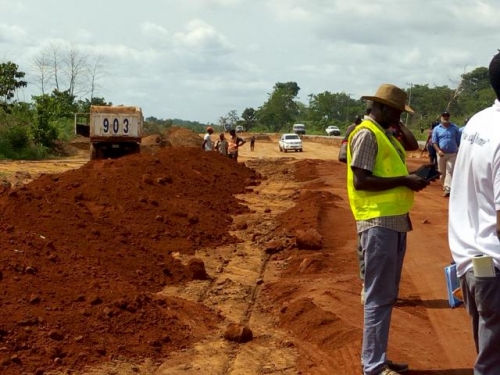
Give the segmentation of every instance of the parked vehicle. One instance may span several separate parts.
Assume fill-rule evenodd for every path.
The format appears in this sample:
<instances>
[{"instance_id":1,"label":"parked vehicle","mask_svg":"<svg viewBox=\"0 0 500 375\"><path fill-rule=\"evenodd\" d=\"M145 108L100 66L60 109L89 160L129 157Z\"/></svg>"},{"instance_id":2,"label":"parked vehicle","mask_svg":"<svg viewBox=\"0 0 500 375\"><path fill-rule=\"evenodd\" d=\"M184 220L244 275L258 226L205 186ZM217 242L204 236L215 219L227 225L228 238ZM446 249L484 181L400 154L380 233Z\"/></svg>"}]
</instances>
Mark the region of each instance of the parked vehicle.
<instances>
[{"instance_id":1,"label":"parked vehicle","mask_svg":"<svg viewBox=\"0 0 500 375\"><path fill-rule=\"evenodd\" d=\"M303 152L303 146L302 141L299 135L294 133L289 133L287 134L283 134L280 139L279 142L279 148L280 152L285 152L285 153L291 150Z\"/></svg>"},{"instance_id":2,"label":"parked vehicle","mask_svg":"<svg viewBox=\"0 0 500 375\"><path fill-rule=\"evenodd\" d=\"M336 126L328 126L325 131L328 136L340 136L341 134L341 133L340 129Z\"/></svg>"},{"instance_id":3,"label":"parked vehicle","mask_svg":"<svg viewBox=\"0 0 500 375\"><path fill-rule=\"evenodd\" d=\"M298 134L302 134L302 135L306 134L306 129L304 124L294 124L292 130L294 133Z\"/></svg>"},{"instance_id":4,"label":"parked vehicle","mask_svg":"<svg viewBox=\"0 0 500 375\"><path fill-rule=\"evenodd\" d=\"M90 159L116 158L126 155L140 152L140 146L142 135L143 121L143 117L141 108L132 106L90 106L90 113L84 114L75 114L75 131L77 134L89 137L90 143Z\"/></svg>"},{"instance_id":5,"label":"parked vehicle","mask_svg":"<svg viewBox=\"0 0 500 375\"><path fill-rule=\"evenodd\" d=\"M235 130L237 133L240 132L244 132L245 130L243 126L239 125L237 126L236 126Z\"/></svg>"}]
</instances>

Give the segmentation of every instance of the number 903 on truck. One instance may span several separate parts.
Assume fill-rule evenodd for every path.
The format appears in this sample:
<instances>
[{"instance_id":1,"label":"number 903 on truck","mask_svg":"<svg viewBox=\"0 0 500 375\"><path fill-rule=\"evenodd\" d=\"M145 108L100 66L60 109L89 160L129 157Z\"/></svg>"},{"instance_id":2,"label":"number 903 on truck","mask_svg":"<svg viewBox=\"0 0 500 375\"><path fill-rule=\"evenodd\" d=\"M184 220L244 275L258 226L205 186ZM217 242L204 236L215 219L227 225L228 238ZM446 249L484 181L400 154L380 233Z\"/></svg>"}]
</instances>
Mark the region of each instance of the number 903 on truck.
<instances>
[{"instance_id":1,"label":"number 903 on truck","mask_svg":"<svg viewBox=\"0 0 500 375\"><path fill-rule=\"evenodd\" d=\"M142 137L143 119L142 111L139 107L129 106L90 106L90 113L84 114L75 114L75 133L89 138L90 142L90 160L96 159L115 158L140 152L140 145Z\"/></svg>"}]
</instances>

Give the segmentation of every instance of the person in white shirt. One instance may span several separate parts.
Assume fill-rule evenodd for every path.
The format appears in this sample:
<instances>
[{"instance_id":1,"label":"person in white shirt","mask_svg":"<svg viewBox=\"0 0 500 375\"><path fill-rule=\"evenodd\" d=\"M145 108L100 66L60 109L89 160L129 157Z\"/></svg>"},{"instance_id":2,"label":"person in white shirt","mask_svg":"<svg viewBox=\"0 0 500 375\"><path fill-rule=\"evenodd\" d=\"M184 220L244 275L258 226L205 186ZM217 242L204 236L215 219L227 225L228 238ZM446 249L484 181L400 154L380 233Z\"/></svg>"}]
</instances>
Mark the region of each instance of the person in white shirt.
<instances>
[{"instance_id":1,"label":"person in white shirt","mask_svg":"<svg viewBox=\"0 0 500 375\"><path fill-rule=\"evenodd\" d=\"M477 352L477 356L474 368L474 375L500 375L500 206L500 52L491 61L489 67L490 82L497 98L492 106L477 113L468 122L462 133L461 144L456 161L450 195L449 210L449 226L448 231L450 249L456 266L466 308L472 319L473 335ZM486 273L477 266L480 261L486 261L490 271Z\"/></svg>"},{"instance_id":2,"label":"person in white shirt","mask_svg":"<svg viewBox=\"0 0 500 375\"><path fill-rule=\"evenodd\" d=\"M204 140L202 145L202 149L203 149L206 151L212 151L213 149L213 142L211 138L211 134L213 134L213 128L209 126L208 128L207 126L207 132L204 137Z\"/></svg>"}]
</instances>

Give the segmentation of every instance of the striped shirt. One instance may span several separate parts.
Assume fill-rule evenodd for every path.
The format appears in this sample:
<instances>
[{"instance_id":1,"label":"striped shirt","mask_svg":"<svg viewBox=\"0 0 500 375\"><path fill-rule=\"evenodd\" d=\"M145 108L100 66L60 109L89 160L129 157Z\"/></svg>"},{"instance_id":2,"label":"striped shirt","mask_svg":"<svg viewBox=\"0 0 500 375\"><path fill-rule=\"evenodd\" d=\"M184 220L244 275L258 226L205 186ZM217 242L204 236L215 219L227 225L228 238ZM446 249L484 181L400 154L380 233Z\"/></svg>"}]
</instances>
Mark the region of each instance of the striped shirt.
<instances>
[{"instance_id":1,"label":"striped shirt","mask_svg":"<svg viewBox=\"0 0 500 375\"><path fill-rule=\"evenodd\" d=\"M378 145L375 135L368 129L361 129L352 138L350 146L352 158L350 166L366 170L372 172L374 168L376 156L378 151ZM358 234L373 227L382 227L399 232L407 232L412 230L411 220L408 213L403 215L385 216L364 220L357 221L357 228ZM390 130L383 129L385 133L396 141ZM371 117L365 116L364 120L369 120L381 128Z\"/></svg>"}]
</instances>

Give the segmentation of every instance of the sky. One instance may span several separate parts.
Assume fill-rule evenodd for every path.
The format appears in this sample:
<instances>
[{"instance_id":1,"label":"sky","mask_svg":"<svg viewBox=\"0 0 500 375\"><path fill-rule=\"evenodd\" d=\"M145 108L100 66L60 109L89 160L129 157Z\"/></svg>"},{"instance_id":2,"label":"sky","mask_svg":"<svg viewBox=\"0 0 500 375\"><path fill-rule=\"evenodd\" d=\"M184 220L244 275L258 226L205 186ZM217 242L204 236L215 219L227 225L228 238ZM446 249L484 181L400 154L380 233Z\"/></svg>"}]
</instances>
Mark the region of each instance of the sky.
<instances>
[{"instance_id":1,"label":"sky","mask_svg":"<svg viewBox=\"0 0 500 375\"><path fill-rule=\"evenodd\" d=\"M300 88L298 99L307 105L311 94L344 92L357 99L363 95L373 95L380 84L389 82L407 90L414 84L457 87L461 75L481 66L487 66L500 45L500 10L498 0L151 0L0 0L0 62L12 61L25 73L29 85L18 94L20 100L29 101L41 92L36 83L40 73L32 64L43 52L55 47L62 51L76 51L93 61L100 60L102 65L96 96L105 98L109 103L140 106L145 117L168 119L176 118L204 123L219 123L219 119L235 109L239 116L247 108L257 109L265 103L277 82L296 82Z\"/></svg>"}]
</instances>

